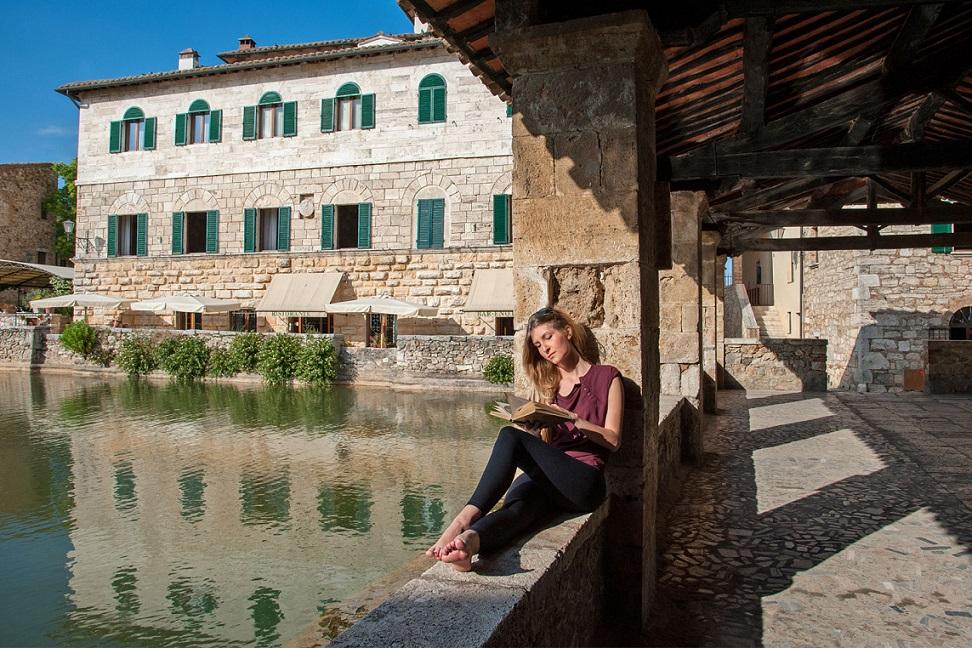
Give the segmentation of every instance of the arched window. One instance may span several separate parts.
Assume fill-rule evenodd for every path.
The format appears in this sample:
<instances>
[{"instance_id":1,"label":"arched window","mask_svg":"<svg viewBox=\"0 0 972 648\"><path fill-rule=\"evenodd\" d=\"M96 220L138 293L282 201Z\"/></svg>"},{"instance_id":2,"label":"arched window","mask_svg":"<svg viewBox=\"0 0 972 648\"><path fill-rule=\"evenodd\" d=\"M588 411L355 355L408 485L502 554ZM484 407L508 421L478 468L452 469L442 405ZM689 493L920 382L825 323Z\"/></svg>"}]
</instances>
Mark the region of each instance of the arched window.
<instances>
[{"instance_id":1,"label":"arched window","mask_svg":"<svg viewBox=\"0 0 972 648\"><path fill-rule=\"evenodd\" d=\"M949 320L949 339L954 340L972 340L972 306L966 306L956 311Z\"/></svg>"},{"instance_id":2,"label":"arched window","mask_svg":"<svg viewBox=\"0 0 972 648\"><path fill-rule=\"evenodd\" d=\"M362 94L359 86L353 82L347 82L339 87L334 97L322 99L321 110L321 132L328 132L358 129L370 129L375 127L375 94Z\"/></svg>"},{"instance_id":3,"label":"arched window","mask_svg":"<svg viewBox=\"0 0 972 648\"><path fill-rule=\"evenodd\" d=\"M186 113L176 114L174 133L175 146L182 146L188 144L200 144L208 142L213 143L221 141L221 110L212 110L206 100L196 99L190 104Z\"/></svg>"},{"instance_id":4,"label":"arched window","mask_svg":"<svg viewBox=\"0 0 972 648\"><path fill-rule=\"evenodd\" d=\"M446 83L443 77L437 74L429 74L423 78L419 85L418 106L418 120L419 124L442 122L446 121Z\"/></svg>"},{"instance_id":5,"label":"arched window","mask_svg":"<svg viewBox=\"0 0 972 648\"><path fill-rule=\"evenodd\" d=\"M282 136L287 137L295 136L297 132L297 101L284 102L280 94L274 91L268 91L262 95L257 105L244 107L243 122L243 140L263 139Z\"/></svg>"},{"instance_id":6,"label":"arched window","mask_svg":"<svg viewBox=\"0 0 972 648\"><path fill-rule=\"evenodd\" d=\"M109 137L109 152L114 153L143 150L155 150L156 122L156 117L146 118L143 111L139 107L133 106L126 110L121 120L111 122Z\"/></svg>"}]
</instances>

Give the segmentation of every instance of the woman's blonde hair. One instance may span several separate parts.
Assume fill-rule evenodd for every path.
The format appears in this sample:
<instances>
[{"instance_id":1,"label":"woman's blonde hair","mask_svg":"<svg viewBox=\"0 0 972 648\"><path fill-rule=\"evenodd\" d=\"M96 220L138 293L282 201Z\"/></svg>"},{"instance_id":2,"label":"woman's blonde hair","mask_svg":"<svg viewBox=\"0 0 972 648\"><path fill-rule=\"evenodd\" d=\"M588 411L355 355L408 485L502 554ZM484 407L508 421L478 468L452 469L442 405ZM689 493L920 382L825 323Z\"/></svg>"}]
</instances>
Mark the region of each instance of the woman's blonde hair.
<instances>
[{"instance_id":1,"label":"woman's blonde hair","mask_svg":"<svg viewBox=\"0 0 972 648\"><path fill-rule=\"evenodd\" d=\"M526 336L522 353L522 365L529 378L539 393L540 401L551 403L559 387L560 373L556 366L541 356L532 339L532 331L538 326L546 324L568 335L571 344L580 357L594 365L598 359L593 339L585 327L581 326L565 312L551 307L545 307L532 314L526 325Z\"/></svg>"}]
</instances>

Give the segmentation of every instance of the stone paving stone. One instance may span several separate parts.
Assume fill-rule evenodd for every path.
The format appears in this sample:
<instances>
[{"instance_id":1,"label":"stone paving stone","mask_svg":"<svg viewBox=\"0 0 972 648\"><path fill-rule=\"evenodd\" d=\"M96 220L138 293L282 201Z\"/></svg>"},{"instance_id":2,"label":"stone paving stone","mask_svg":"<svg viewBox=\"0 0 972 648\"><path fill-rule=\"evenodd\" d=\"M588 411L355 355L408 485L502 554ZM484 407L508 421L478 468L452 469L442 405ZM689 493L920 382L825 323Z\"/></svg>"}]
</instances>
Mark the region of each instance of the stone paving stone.
<instances>
[{"instance_id":1,"label":"stone paving stone","mask_svg":"<svg viewBox=\"0 0 972 648\"><path fill-rule=\"evenodd\" d=\"M816 394L719 392L720 414L707 420L703 463L685 478L681 499L670 508L667 531L661 540L657 602L651 631L631 644L658 646L972 646L972 465L964 451L972 437L972 397L836 393Z\"/></svg>"}]
</instances>

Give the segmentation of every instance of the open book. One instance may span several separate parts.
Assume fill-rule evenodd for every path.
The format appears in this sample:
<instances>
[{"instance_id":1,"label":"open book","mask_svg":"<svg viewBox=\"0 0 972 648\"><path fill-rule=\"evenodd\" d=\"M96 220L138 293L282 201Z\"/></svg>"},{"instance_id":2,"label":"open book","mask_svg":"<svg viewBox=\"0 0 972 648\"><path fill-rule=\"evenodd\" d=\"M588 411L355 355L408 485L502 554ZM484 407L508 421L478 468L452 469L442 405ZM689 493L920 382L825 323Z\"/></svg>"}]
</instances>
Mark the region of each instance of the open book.
<instances>
[{"instance_id":1,"label":"open book","mask_svg":"<svg viewBox=\"0 0 972 648\"><path fill-rule=\"evenodd\" d=\"M494 416L512 422L524 422L546 424L555 424L571 420L570 413L540 402L509 396L509 403L503 402L497 402L490 413Z\"/></svg>"}]
</instances>

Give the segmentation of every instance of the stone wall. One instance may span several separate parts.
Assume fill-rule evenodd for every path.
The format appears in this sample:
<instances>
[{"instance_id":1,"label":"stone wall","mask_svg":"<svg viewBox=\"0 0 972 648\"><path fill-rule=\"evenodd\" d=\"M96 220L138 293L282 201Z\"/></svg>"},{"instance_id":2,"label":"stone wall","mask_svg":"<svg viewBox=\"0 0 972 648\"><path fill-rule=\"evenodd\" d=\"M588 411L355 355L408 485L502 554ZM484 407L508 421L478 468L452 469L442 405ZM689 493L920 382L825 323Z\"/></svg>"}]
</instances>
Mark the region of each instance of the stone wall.
<instances>
[{"instance_id":1,"label":"stone wall","mask_svg":"<svg viewBox=\"0 0 972 648\"><path fill-rule=\"evenodd\" d=\"M437 374L481 376L485 364L493 357L503 355L512 355L514 350L513 337L469 336L401 336L398 342L398 366L408 373L433 375Z\"/></svg>"},{"instance_id":2,"label":"stone wall","mask_svg":"<svg viewBox=\"0 0 972 648\"><path fill-rule=\"evenodd\" d=\"M927 345L927 354L928 360L926 390L931 393L943 394L950 393L972 394L972 341L966 340L928 340Z\"/></svg>"},{"instance_id":3,"label":"stone wall","mask_svg":"<svg viewBox=\"0 0 972 648\"><path fill-rule=\"evenodd\" d=\"M465 304L476 269L509 267L513 258L510 246L489 247L414 251L345 250L332 252L278 253L144 257L91 260L77 263L75 285L80 292L94 292L132 299L145 299L164 294L191 293L238 300L245 306L253 306L260 301L275 274L293 272L344 272L345 276L335 296L336 301L385 293L397 298L436 307L440 313L434 318L399 319L399 334L489 334L492 330L492 321L486 321L476 313L465 313L460 309ZM344 334L351 344L363 344L365 337L365 315L335 315L335 333ZM125 326L171 326L173 316L124 312L120 318ZM286 322L268 314L257 321L261 330L285 330ZM204 328L229 328L228 314L203 317ZM113 314L95 310L91 323L108 324Z\"/></svg>"},{"instance_id":4,"label":"stone wall","mask_svg":"<svg viewBox=\"0 0 972 648\"><path fill-rule=\"evenodd\" d=\"M726 338L725 343L725 369L727 388L754 390L776 390L827 391L827 341L814 339L770 338L758 340Z\"/></svg>"},{"instance_id":5,"label":"stone wall","mask_svg":"<svg viewBox=\"0 0 972 648\"><path fill-rule=\"evenodd\" d=\"M805 270L804 310L806 318L804 336L828 339L828 383L830 387L878 392L923 389L929 328L946 326L951 315L961 307L972 305L972 254L937 254L928 249L819 252L817 265L808 264ZM851 228L820 228L819 236L851 235L857 232ZM928 233L928 226L911 227L895 226L888 233Z\"/></svg>"},{"instance_id":6,"label":"stone wall","mask_svg":"<svg viewBox=\"0 0 972 648\"><path fill-rule=\"evenodd\" d=\"M0 366L29 366L32 362L34 346L33 342L35 333L34 327L16 328L0 328Z\"/></svg>"},{"instance_id":7,"label":"stone wall","mask_svg":"<svg viewBox=\"0 0 972 648\"><path fill-rule=\"evenodd\" d=\"M43 203L48 194L57 188L57 177L50 163L33 163L29 164L0 164L0 259L34 263L41 261L51 265L55 264L54 246L55 238L55 224L53 218L48 218L43 209ZM17 290L0 290L0 304L17 304Z\"/></svg>"}]
</instances>

